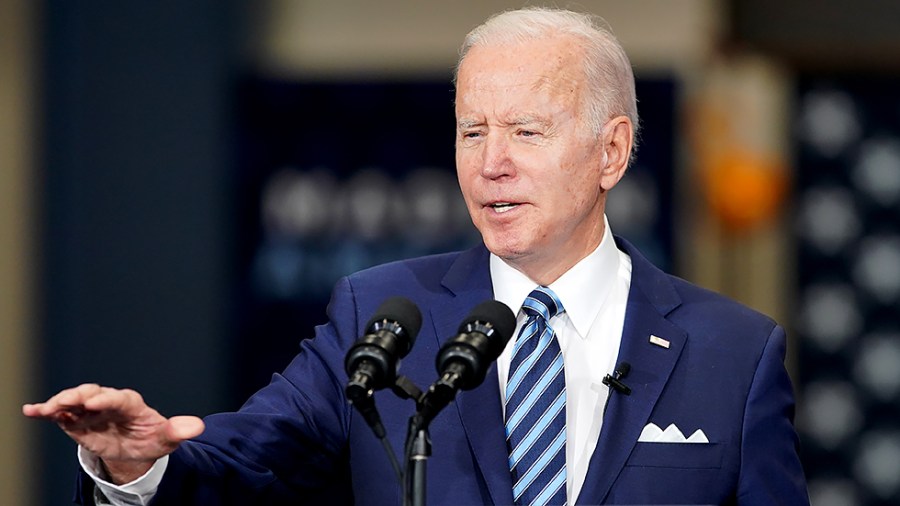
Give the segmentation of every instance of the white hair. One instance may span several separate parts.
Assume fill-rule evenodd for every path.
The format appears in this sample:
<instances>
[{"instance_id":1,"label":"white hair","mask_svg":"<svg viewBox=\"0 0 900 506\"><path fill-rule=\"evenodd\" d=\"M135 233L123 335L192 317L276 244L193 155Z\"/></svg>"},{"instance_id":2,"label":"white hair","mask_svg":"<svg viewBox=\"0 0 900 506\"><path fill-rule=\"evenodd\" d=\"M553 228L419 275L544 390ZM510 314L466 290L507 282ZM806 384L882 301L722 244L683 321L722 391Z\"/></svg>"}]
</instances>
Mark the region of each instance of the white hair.
<instances>
[{"instance_id":1,"label":"white hair","mask_svg":"<svg viewBox=\"0 0 900 506\"><path fill-rule=\"evenodd\" d=\"M603 19L595 15L558 9L539 7L530 7L495 14L467 35L460 49L456 72L472 47L524 42L550 36L565 34L583 39L585 56L583 66L590 93L586 104L588 124L598 134L607 120L622 114L630 119L634 128L635 145L639 122L633 72L630 62L624 50Z\"/></svg>"}]
</instances>

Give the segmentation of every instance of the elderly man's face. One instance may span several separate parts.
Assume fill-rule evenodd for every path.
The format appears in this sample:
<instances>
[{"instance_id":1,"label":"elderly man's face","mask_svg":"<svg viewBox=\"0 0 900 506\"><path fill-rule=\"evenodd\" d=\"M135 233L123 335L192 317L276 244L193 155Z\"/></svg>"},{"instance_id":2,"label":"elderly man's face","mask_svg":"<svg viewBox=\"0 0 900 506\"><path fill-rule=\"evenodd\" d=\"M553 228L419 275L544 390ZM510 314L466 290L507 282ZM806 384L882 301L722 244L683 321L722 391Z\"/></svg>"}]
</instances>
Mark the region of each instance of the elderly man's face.
<instances>
[{"instance_id":1,"label":"elderly man's face","mask_svg":"<svg viewBox=\"0 0 900 506\"><path fill-rule=\"evenodd\" d=\"M587 86L579 60L583 54L577 42L568 36L500 46L472 48L460 66L457 82L456 112L457 120L456 160L459 181L470 214L488 249L539 283L548 284L593 250L602 238L605 191L612 187L622 174L610 179L605 134L596 134L588 125L583 106Z\"/></svg>"}]
</instances>

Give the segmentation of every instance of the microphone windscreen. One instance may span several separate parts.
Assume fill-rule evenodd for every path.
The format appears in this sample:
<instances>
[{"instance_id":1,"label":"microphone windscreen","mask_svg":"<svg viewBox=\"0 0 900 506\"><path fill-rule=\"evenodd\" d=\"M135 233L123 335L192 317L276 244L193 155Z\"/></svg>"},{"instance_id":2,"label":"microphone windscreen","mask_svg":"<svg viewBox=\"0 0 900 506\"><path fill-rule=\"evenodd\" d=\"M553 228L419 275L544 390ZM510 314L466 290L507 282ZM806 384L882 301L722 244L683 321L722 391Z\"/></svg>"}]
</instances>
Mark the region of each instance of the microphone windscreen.
<instances>
[{"instance_id":1,"label":"microphone windscreen","mask_svg":"<svg viewBox=\"0 0 900 506\"><path fill-rule=\"evenodd\" d=\"M510 308L501 302L494 300L488 300L477 305L464 320L460 326L459 331L461 333L465 331L468 325L477 321L484 323L489 323L493 326L501 341L500 346L501 351L515 331L516 319L514 314Z\"/></svg>"},{"instance_id":2,"label":"microphone windscreen","mask_svg":"<svg viewBox=\"0 0 900 506\"><path fill-rule=\"evenodd\" d=\"M411 301L404 297L397 296L386 299L379 307L372 318L368 322L366 326L367 331L372 332L374 324L385 320L399 324L406 331L410 340L410 347L413 344L422 324L422 316L417 306Z\"/></svg>"}]
</instances>

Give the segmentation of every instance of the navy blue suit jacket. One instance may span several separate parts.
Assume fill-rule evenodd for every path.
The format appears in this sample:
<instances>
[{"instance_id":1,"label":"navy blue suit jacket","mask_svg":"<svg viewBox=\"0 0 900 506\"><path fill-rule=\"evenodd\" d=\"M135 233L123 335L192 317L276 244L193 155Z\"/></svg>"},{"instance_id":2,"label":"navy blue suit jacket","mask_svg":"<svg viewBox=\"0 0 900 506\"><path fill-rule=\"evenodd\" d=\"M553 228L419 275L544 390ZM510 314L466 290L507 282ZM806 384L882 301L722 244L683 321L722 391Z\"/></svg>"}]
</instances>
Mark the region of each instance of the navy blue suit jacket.
<instances>
[{"instance_id":1,"label":"navy blue suit jacket","mask_svg":"<svg viewBox=\"0 0 900 506\"><path fill-rule=\"evenodd\" d=\"M633 365L627 380L632 395L612 394L578 504L809 504L797 451L798 440L792 424L794 404L790 382L783 365L785 334L773 321L745 307L658 270L625 241L616 242L632 258L632 280L618 361ZM340 280L328 308L329 323L317 328L315 339L306 340L291 364L236 412L208 416L206 432L173 452L154 504L401 504L401 491L384 450L360 416L351 409L342 393L347 380L342 363L347 350L362 334L364 325L388 295L407 296L423 310L423 326L411 353L403 360L400 372L424 389L438 377L433 362L440 345L454 334L460 322L475 305L492 297L487 249L482 246L467 251L397 262L369 269ZM429 505L511 504L513 499L496 372L493 366L482 386L462 393L433 420L430 431L434 451L428 462L427 501ZM381 390L375 397L393 447L401 459L408 418L414 411L413 403ZM687 435L702 428L710 444L637 442L643 427L651 421L663 429L673 422ZM91 492L90 480L83 480L78 494L86 501ZM668 340L668 349L649 342L651 334Z\"/></svg>"}]
</instances>

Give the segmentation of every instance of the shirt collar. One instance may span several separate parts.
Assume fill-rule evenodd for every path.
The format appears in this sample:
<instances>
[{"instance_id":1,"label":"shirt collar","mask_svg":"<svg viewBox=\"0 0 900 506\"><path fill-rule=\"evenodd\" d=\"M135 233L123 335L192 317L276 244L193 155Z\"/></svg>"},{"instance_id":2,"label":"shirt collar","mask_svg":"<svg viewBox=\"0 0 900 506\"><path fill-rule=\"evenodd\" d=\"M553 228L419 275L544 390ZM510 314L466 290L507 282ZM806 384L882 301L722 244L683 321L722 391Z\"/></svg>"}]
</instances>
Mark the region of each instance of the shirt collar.
<instances>
[{"instance_id":1,"label":"shirt collar","mask_svg":"<svg viewBox=\"0 0 900 506\"><path fill-rule=\"evenodd\" d=\"M586 257L580 261L549 286L558 296L566 310L568 316L580 337L585 337L609 294L617 276L619 265L619 255L606 216L604 216L604 234L598 247ZM526 297L538 284L495 255L490 254L490 270L495 299L507 305L518 314Z\"/></svg>"}]
</instances>

